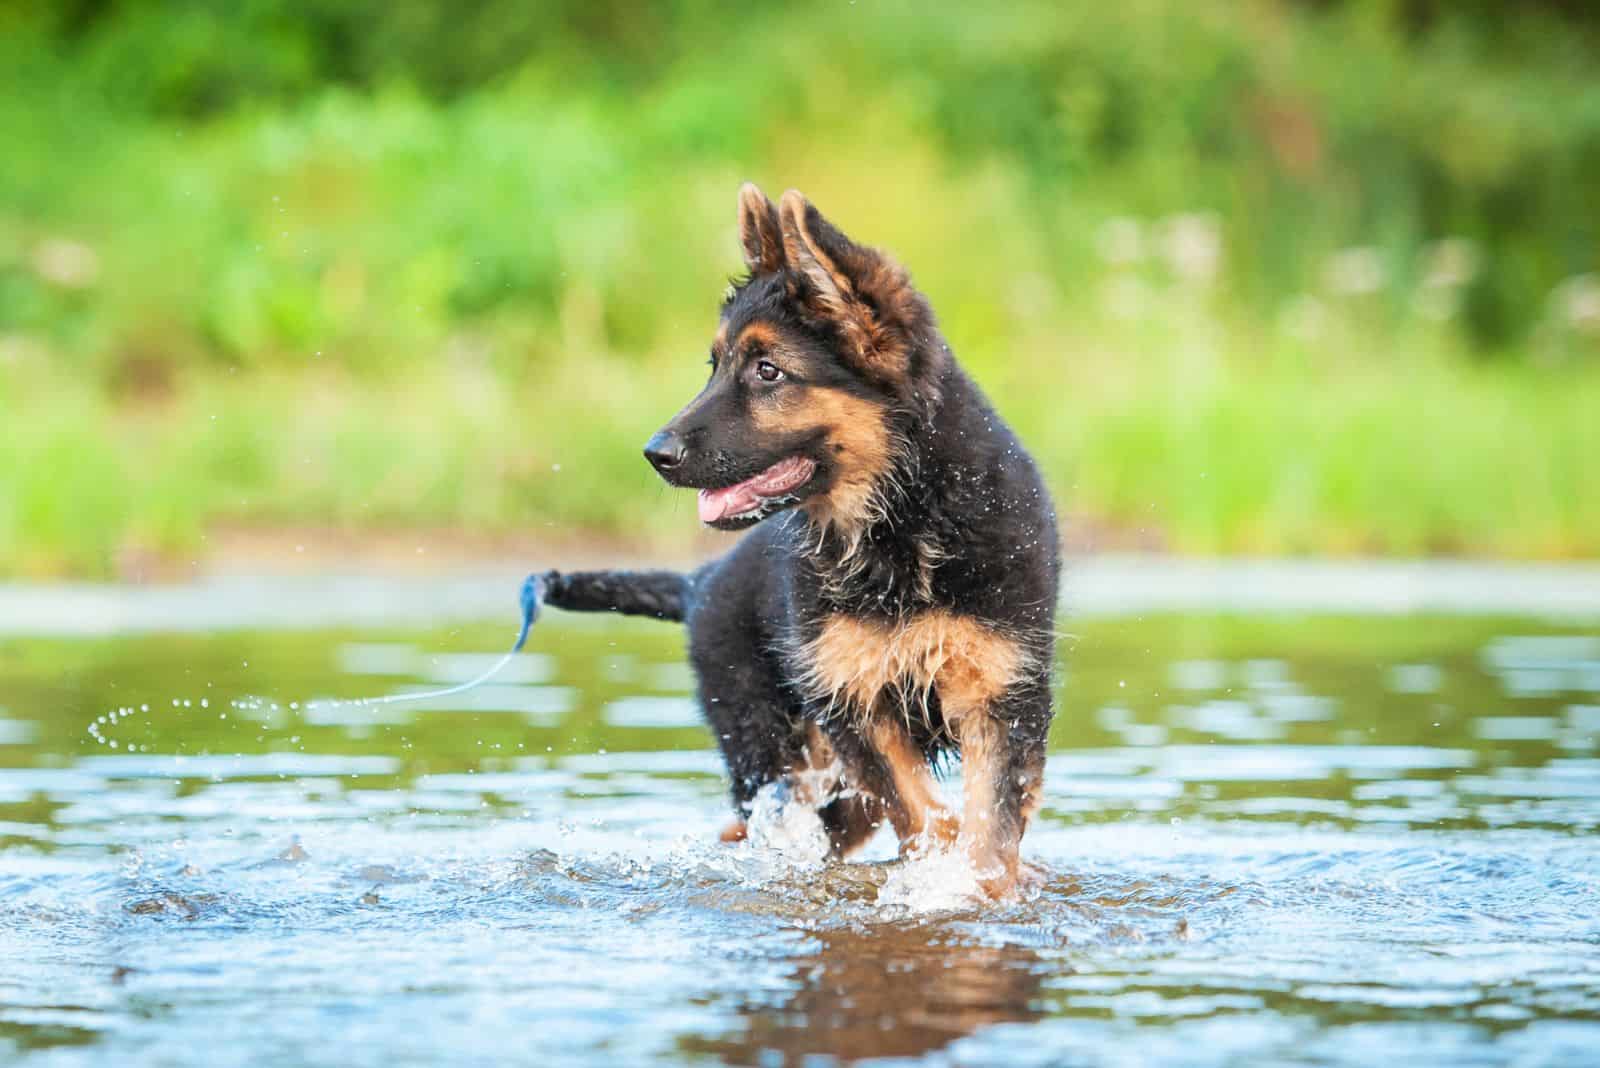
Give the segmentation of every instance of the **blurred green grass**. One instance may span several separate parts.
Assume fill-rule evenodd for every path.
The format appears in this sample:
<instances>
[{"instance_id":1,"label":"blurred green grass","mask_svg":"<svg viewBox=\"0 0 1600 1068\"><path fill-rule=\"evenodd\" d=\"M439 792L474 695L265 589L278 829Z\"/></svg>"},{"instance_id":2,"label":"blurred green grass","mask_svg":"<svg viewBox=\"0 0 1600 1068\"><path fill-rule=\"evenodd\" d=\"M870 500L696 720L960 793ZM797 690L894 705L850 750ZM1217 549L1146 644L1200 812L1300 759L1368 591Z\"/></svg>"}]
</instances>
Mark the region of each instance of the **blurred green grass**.
<instances>
[{"instance_id":1,"label":"blurred green grass","mask_svg":"<svg viewBox=\"0 0 1600 1068\"><path fill-rule=\"evenodd\" d=\"M736 267L732 196L740 179L802 188L854 235L897 251L932 298L954 347L1037 453L1068 515L1100 539L1198 552L1465 553L1560 558L1600 552L1600 492L1588 471L1600 450L1600 102L1594 22L1526 9L1508 24L1480 3L1416 24L1397 3L1189 5L1139 0L1109 8L1025 3L994 11L882 3L789 9L767 4L467 4L448 18L432 5L217 3L21 5L0 23L0 572L105 575L129 552L197 553L214 524L604 532L663 549L687 545L694 524L637 457L641 441L698 387L718 296Z\"/></svg>"}]
</instances>

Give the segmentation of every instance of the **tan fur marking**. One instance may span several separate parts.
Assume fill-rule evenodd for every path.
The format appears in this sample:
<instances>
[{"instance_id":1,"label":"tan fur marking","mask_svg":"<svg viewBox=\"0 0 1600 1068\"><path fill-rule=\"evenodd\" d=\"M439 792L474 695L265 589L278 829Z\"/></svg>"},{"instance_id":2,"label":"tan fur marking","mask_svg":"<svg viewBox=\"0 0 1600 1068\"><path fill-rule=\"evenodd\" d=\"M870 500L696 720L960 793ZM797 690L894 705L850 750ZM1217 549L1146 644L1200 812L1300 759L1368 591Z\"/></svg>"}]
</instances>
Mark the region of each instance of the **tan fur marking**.
<instances>
[{"instance_id":1,"label":"tan fur marking","mask_svg":"<svg viewBox=\"0 0 1600 1068\"><path fill-rule=\"evenodd\" d=\"M770 350L778 348L781 340L779 333L771 324L758 321L750 323L743 328L729 351L737 352L748 341L753 341Z\"/></svg>"},{"instance_id":2,"label":"tan fur marking","mask_svg":"<svg viewBox=\"0 0 1600 1068\"><path fill-rule=\"evenodd\" d=\"M806 648L810 666L805 680L818 699L846 707L861 722L866 740L882 757L897 794L900 811L892 803L888 810L903 844L949 844L957 828L989 894L1002 894L1015 882L1020 829L1008 830L998 823L998 777L1004 773L1004 727L991 713L994 701L1019 679L1026 666L1024 647L977 620L942 609L926 611L896 625L843 615L831 616ZM938 693L942 715L960 747L964 771L963 815L959 825L939 801L928 764L912 743L905 726L915 711L916 692ZM889 694L898 685L907 701L896 716L886 713ZM1024 790L1031 806L1038 776Z\"/></svg>"},{"instance_id":3,"label":"tan fur marking","mask_svg":"<svg viewBox=\"0 0 1600 1068\"><path fill-rule=\"evenodd\" d=\"M754 407L751 420L761 432L777 435L796 435L823 428L827 433L827 442L837 474L828 493L808 498L801 507L816 524L838 528L849 537L872 518L881 480L889 469L892 457L892 444L882 408L838 389L812 387L784 407Z\"/></svg>"},{"instance_id":4,"label":"tan fur marking","mask_svg":"<svg viewBox=\"0 0 1600 1068\"><path fill-rule=\"evenodd\" d=\"M1004 725L985 712L960 718L955 726L962 758L964 788L961 841L984 890L992 897L1002 896L1012 889L1018 877L1020 841L1039 805L1043 770L1043 753L1025 761L1020 768L1008 767L1004 745ZM999 794L1004 775L1018 775L1014 786L1022 796L1015 826L1003 819Z\"/></svg>"},{"instance_id":5,"label":"tan fur marking","mask_svg":"<svg viewBox=\"0 0 1600 1068\"><path fill-rule=\"evenodd\" d=\"M963 802L962 837L974 868L983 879L1007 882L1014 877L1018 841L998 825L997 785L999 776L1004 773L1000 763L1003 759L1001 725L984 712L959 718L956 725L963 770Z\"/></svg>"},{"instance_id":6,"label":"tan fur marking","mask_svg":"<svg viewBox=\"0 0 1600 1068\"><path fill-rule=\"evenodd\" d=\"M807 648L810 665L808 682L819 699L846 704L859 716L871 714L881 694L898 682L918 691L937 690L946 722L952 723L984 709L1020 677L1025 657L1020 645L974 619L939 608L920 613L896 625L838 614L829 618Z\"/></svg>"},{"instance_id":7,"label":"tan fur marking","mask_svg":"<svg viewBox=\"0 0 1600 1068\"><path fill-rule=\"evenodd\" d=\"M799 762L787 771L794 799L817 810L833 805L829 831L831 852L836 856L845 857L870 839L882 822L886 809L881 799L860 790L845 779L843 767L831 742L818 724L808 722Z\"/></svg>"},{"instance_id":8,"label":"tan fur marking","mask_svg":"<svg viewBox=\"0 0 1600 1068\"><path fill-rule=\"evenodd\" d=\"M869 723L866 732L867 740L882 758L895 793L888 806L890 818L904 851L947 846L955 842L959 831L958 819L943 804L934 778L926 760L913 744L903 724L892 719L880 718Z\"/></svg>"}]
</instances>

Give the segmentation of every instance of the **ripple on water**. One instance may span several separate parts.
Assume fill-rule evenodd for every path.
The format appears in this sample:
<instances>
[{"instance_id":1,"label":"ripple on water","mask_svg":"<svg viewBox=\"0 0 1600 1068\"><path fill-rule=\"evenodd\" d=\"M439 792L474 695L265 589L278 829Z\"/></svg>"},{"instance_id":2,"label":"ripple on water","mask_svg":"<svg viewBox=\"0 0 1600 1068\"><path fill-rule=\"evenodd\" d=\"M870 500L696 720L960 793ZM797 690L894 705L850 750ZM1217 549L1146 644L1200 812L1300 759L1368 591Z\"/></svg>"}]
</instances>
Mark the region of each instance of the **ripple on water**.
<instances>
[{"instance_id":1,"label":"ripple on water","mask_svg":"<svg viewBox=\"0 0 1600 1068\"><path fill-rule=\"evenodd\" d=\"M959 858L898 859L884 838L858 864L827 863L812 820L777 805L738 847L714 843L726 813L721 762L694 718L674 633L590 625L540 634L540 657L488 696L405 711L226 696L331 689L342 665L355 687L420 688L469 677L486 663L468 644L436 657L439 635L352 646L311 634L266 675L233 667L272 661L269 641L183 648L95 646L94 670L67 667L79 646L0 662L6 698L0 731L0 1057L54 1063L479 1063L506 1058L508 1034L537 1064L704 1060L801 1064L808 1056L918 1058L953 1064L1373 1062L1586 1064L1600 1037L1600 852L1591 845L1600 815L1591 637L1482 623L1470 630L1370 622L1325 636L1297 624L1196 636L1155 621L1089 630L1078 645L1038 818L1027 839L1028 875L1015 900L981 904ZM73 673L119 680L117 692L65 700L52 680ZM103 728L118 751L81 738L83 704L127 709ZM154 699L184 683L189 705Z\"/></svg>"}]
</instances>

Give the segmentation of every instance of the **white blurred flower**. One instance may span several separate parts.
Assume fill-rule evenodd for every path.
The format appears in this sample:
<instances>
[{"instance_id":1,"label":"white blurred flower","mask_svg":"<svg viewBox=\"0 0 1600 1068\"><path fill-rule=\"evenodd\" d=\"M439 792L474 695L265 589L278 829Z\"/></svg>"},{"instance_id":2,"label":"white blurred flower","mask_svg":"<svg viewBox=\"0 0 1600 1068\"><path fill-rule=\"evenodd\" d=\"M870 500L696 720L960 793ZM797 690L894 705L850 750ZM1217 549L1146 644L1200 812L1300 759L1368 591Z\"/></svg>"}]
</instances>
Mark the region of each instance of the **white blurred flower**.
<instances>
[{"instance_id":1,"label":"white blurred flower","mask_svg":"<svg viewBox=\"0 0 1600 1068\"><path fill-rule=\"evenodd\" d=\"M1325 283L1332 291L1346 295L1368 295L1376 292L1384 285L1385 271L1380 252L1372 246L1357 246L1341 250L1330 257L1324 272Z\"/></svg>"},{"instance_id":2,"label":"white blurred flower","mask_svg":"<svg viewBox=\"0 0 1600 1068\"><path fill-rule=\"evenodd\" d=\"M1222 250L1220 226L1215 215L1191 213L1172 216L1163 223L1162 244L1163 253L1174 271L1185 280L1206 284L1214 278L1220 265Z\"/></svg>"},{"instance_id":3,"label":"white blurred flower","mask_svg":"<svg viewBox=\"0 0 1600 1068\"><path fill-rule=\"evenodd\" d=\"M1479 253L1475 243L1463 238L1446 238L1429 246L1424 252L1425 266L1422 285L1429 289L1457 288L1467 283L1476 275L1480 262Z\"/></svg>"},{"instance_id":4,"label":"white blurred flower","mask_svg":"<svg viewBox=\"0 0 1600 1068\"><path fill-rule=\"evenodd\" d=\"M1126 320L1136 319L1144 315L1150 302L1150 287L1139 278L1129 275L1118 275L1107 280L1102 289L1102 302L1107 312L1115 318Z\"/></svg>"},{"instance_id":5,"label":"white blurred flower","mask_svg":"<svg viewBox=\"0 0 1600 1068\"><path fill-rule=\"evenodd\" d=\"M1584 333L1600 335L1600 274L1581 274L1568 279L1562 283L1553 291L1551 299L1555 311L1563 323L1571 329Z\"/></svg>"},{"instance_id":6,"label":"white blurred flower","mask_svg":"<svg viewBox=\"0 0 1600 1068\"><path fill-rule=\"evenodd\" d=\"M49 238L40 242L33 254L33 267L37 274L46 281L64 288L85 288L95 283L99 273L99 259L93 249L83 243L63 238Z\"/></svg>"},{"instance_id":7,"label":"white blurred flower","mask_svg":"<svg viewBox=\"0 0 1600 1068\"><path fill-rule=\"evenodd\" d=\"M1431 286L1424 282L1424 287L1415 294L1414 302L1417 312L1425 318L1441 322L1452 318L1457 312L1459 303L1457 291L1454 287L1440 286Z\"/></svg>"},{"instance_id":8,"label":"white blurred flower","mask_svg":"<svg viewBox=\"0 0 1600 1068\"><path fill-rule=\"evenodd\" d=\"M1314 296L1300 294L1286 305L1279 316L1279 327L1282 332L1301 342L1311 342L1320 337L1325 328L1327 315L1323 303Z\"/></svg>"},{"instance_id":9,"label":"white blurred flower","mask_svg":"<svg viewBox=\"0 0 1600 1068\"><path fill-rule=\"evenodd\" d=\"M1103 261L1116 266L1126 266L1137 262L1143 256L1144 248L1143 227L1137 219L1126 217L1112 217L1100 225L1096 239L1097 250Z\"/></svg>"},{"instance_id":10,"label":"white blurred flower","mask_svg":"<svg viewBox=\"0 0 1600 1068\"><path fill-rule=\"evenodd\" d=\"M1036 272L1028 272L1019 275L1014 281L1010 290L1010 301L1013 313L1022 318L1035 318L1047 314L1056 301L1056 289L1049 278Z\"/></svg>"}]
</instances>

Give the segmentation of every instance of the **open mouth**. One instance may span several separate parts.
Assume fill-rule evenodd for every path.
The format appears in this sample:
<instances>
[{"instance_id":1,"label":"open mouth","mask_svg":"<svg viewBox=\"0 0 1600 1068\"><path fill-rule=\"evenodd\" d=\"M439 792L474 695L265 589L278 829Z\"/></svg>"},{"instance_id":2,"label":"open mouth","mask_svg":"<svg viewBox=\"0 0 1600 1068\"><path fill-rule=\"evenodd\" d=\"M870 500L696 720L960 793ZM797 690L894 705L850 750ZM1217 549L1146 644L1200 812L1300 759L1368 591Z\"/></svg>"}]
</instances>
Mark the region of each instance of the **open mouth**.
<instances>
[{"instance_id":1,"label":"open mouth","mask_svg":"<svg viewBox=\"0 0 1600 1068\"><path fill-rule=\"evenodd\" d=\"M812 460L799 456L792 456L774 464L755 476L727 487L699 490L697 512L702 523L710 524L745 518L760 514L803 485L812 477L816 465Z\"/></svg>"}]
</instances>

